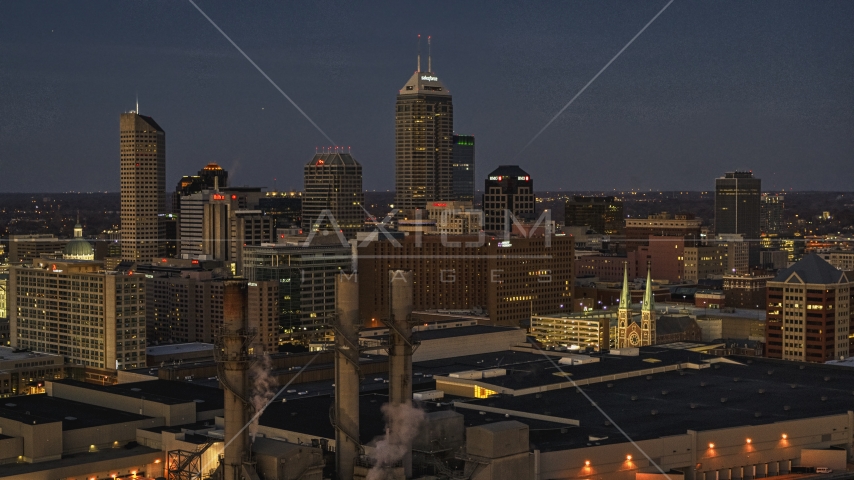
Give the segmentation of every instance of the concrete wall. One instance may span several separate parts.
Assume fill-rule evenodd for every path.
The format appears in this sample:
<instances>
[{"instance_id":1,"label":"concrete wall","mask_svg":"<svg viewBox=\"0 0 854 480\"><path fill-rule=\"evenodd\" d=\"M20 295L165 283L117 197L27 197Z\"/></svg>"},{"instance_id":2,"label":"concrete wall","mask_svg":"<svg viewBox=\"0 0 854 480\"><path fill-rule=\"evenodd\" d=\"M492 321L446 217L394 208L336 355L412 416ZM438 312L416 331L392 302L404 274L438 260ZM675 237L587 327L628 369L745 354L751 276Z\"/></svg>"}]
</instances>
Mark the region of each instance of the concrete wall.
<instances>
[{"instance_id":1,"label":"concrete wall","mask_svg":"<svg viewBox=\"0 0 854 480\"><path fill-rule=\"evenodd\" d=\"M703 432L689 431L685 434L648 440L638 441L637 445L666 472L672 469L684 471L686 480L725 480L752 476L755 465L757 477L788 471L789 464L798 465L802 449L825 448L836 445L844 445L850 455L852 448L852 431L854 427L854 411L847 414L794 420L762 425L751 425ZM628 442L560 451L542 452L539 456L539 464L535 467L539 473L539 479L593 477L611 480L635 480L636 472L651 473L658 471L644 454Z\"/></svg>"},{"instance_id":2,"label":"concrete wall","mask_svg":"<svg viewBox=\"0 0 854 480\"><path fill-rule=\"evenodd\" d=\"M82 464L65 466L5 476L2 480L51 480L73 478L110 478L122 476L129 479L133 470L140 474L145 473L146 477L154 477L165 476L165 455L161 452L153 452L114 459L96 460Z\"/></svg>"},{"instance_id":3,"label":"concrete wall","mask_svg":"<svg viewBox=\"0 0 854 480\"><path fill-rule=\"evenodd\" d=\"M835 472L847 470L847 451L838 449L801 449L800 463L802 466L825 467L831 468Z\"/></svg>"},{"instance_id":4,"label":"concrete wall","mask_svg":"<svg viewBox=\"0 0 854 480\"><path fill-rule=\"evenodd\" d=\"M21 438L22 452L24 462L33 463L60 459L63 452L62 429L62 423L58 422L35 424L31 424L0 417L0 430L4 435ZM5 451L0 457L5 457Z\"/></svg>"},{"instance_id":5,"label":"concrete wall","mask_svg":"<svg viewBox=\"0 0 854 480\"><path fill-rule=\"evenodd\" d=\"M82 428L62 431L63 447L63 454L68 454L88 452L92 444L98 449L103 449L124 447L128 442L137 440L137 429L148 428L162 426L164 422L162 418L152 418L131 422L119 423L88 428Z\"/></svg>"},{"instance_id":6,"label":"concrete wall","mask_svg":"<svg viewBox=\"0 0 854 480\"><path fill-rule=\"evenodd\" d=\"M128 397L107 392L67 384L52 382L45 382L45 388L48 395L112 409L154 417L162 417L165 421L165 425L170 426L187 424L197 422L195 402L190 402L178 404L166 404L138 398Z\"/></svg>"},{"instance_id":7,"label":"concrete wall","mask_svg":"<svg viewBox=\"0 0 854 480\"><path fill-rule=\"evenodd\" d=\"M23 441L23 437L13 437L9 438L0 438L0 464L7 463L16 462L18 456L22 456L24 452Z\"/></svg>"},{"instance_id":8,"label":"concrete wall","mask_svg":"<svg viewBox=\"0 0 854 480\"><path fill-rule=\"evenodd\" d=\"M472 355L504 351L518 344L525 342L526 338L525 330L520 329L502 330L491 333L472 336L464 336L422 341L420 345L413 355L413 362L417 362L448 358L459 356L461 351L465 351L467 355Z\"/></svg>"}]
</instances>

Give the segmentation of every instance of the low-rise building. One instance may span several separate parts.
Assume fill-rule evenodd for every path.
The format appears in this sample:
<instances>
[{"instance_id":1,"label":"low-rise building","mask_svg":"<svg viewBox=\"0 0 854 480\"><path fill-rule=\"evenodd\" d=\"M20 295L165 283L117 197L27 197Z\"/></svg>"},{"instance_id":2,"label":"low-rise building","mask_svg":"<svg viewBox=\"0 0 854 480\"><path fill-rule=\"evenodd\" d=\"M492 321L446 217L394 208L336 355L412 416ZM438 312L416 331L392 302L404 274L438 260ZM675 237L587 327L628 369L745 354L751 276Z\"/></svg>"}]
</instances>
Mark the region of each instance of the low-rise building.
<instances>
[{"instance_id":1,"label":"low-rise building","mask_svg":"<svg viewBox=\"0 0 854 480\"><path fill-rule=\"evenodd\" d=\"M42 393L45 380L56 380L65 378L66 374L64 357L58 355L19 350L4 346L0 346L0 398L16 395Z\"/></svg>"}]
</instances>

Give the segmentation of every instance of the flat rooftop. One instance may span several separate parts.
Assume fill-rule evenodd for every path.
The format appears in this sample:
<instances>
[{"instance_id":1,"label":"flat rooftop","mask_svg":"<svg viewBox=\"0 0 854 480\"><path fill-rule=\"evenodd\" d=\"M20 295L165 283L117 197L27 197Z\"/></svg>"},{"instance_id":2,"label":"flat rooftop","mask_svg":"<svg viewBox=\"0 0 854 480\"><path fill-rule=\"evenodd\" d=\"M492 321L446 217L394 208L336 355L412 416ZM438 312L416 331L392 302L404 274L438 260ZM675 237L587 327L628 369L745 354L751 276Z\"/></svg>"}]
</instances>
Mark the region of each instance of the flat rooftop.
<instances>
[{"instance_id":1,"label":"flat rooftop","mask_svg":"<svg viewBox=\"0 0 854 480\"><path fill-rule=\"evenodd\" d=\"M214 347L213 344L201 343L196 342L192 343L188 343L167 345L152 346L146 348L146 355L158 356L174 354L199 353L209 352L212 356Z\"/></svg>"},{"instance_id":2,"label":"flat rooftop","mask_svg":"<svg viewBox=\"0 0 854 480\"><path fill-rule=\"evenodd\" d=\"M0 417L28 424L44 424L62 422L62 430L65 431L147 419L152 417L130 413L49 396L45 394L36 394L11 397L0 400Z\"/></svg>"},{"instance_id":3,"label":"flat rooftop","mask_svg":"<svg viewBox=\"0 0 854 480\"><path fill-rule=\"evenodd\" d=\"M74 380L66 379L54 381L54 383L71 385L92 390L106 392L127 397L138 398L170 405L192 402L196 402L196 411L206 411L224 409L223 393L221 389L187 382L165 380L161 379L105 386L81 382Z\"/></svg>"},{"instance_id":4,"label":"flat rooftop","mask_svg":"<svg viewBox=\"0 0 854 480\"><path fill-rule=\"evenodd\" d=\"M0 361L5 361L9 360L16 361L20 360L31 361L37 361L40 359L46 360L48 359L53 360L58 358L62 360L62 356L53 354L27 351L19 351L11 347L4 346L0 346Z\"/></svg>"},{"instance_id":5,"label":"flat rooftop","mask_svg":"<svg viewBox=\"0 0 854 480\"><path fill-rule=\"evenodd\" d=\"M588 399L575 388L571 388L515 397L504 395L481 400L465 400L468 404L489 406L510 411L534 413L577 420L581 425L560 431L531 432L531 442L543 451L585 447L591 444L590 436L598 437L601 444L622 443L628 441L590 401L594 402L635 441L685 433L688 429L702 431L749 425L769 424L782 421L840 414L854 410L852 387L854 383L854 369L817 364L802 364L750 357L727 357L742 364L720 362L703 369L686 369L581 386ZM561 367L572 371L582 366Z\"/></svg>"},{"instance_id":6,"label":"flat rooftop","mask_svg":"<svg viewBox=\"0 0 854 480\"><path fill-rule=\"evenodd\" d=\"M334 400L332 395L319 396L294 400L289 400L285 403L278 401L271 403L259 420L260 425L306 434L304 442L310 442L310 438L334 438L335 432L329 420L329 413ZM383 394L370 393L360 395L360 440L364 445L385 434L385 421L380 407L388 402L388 396ZM457 412L463 415L466 427L508 420L517 420L539 429L559 429L568 426L566 425L539 420L517 418L488 413L482 416L478 410L458 409ZM452 403L446 400L418 403L426 412L453 410Z\"/></svg>"}]
</instances>

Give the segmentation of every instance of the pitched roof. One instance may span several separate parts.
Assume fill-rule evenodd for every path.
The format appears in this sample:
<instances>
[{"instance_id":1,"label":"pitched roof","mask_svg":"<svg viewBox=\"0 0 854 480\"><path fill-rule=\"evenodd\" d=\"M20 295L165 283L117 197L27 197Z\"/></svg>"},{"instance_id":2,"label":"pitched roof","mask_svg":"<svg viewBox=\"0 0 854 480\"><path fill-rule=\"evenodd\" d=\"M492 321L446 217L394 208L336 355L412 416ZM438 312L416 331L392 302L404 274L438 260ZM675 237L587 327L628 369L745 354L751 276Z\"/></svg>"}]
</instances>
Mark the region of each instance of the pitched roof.
<instances>
[{"instance_id":1,"label":"pitched roof","mask_svg":"<svg viewBox=\"0 0 854 480\"><path fill-rule=\"evenodd\" d=\"M529 174L516 165L501 165L496 169L489 174L489 176L529 176Z\"/></svg>"},{"instance_id":2,"label":"pitched roof","mask_svg":"<svg viewBox=\"0 0 854 480\"><path fill-rule=\"evenodd\" d=\"M785 282L794 272L804 283L811 284L832 284L849 281L843 272L835 268L817 254L812 253L806 256L801 260L790 267L780 271L774 279L775 282Z\"/></svg>"}]
</instances>

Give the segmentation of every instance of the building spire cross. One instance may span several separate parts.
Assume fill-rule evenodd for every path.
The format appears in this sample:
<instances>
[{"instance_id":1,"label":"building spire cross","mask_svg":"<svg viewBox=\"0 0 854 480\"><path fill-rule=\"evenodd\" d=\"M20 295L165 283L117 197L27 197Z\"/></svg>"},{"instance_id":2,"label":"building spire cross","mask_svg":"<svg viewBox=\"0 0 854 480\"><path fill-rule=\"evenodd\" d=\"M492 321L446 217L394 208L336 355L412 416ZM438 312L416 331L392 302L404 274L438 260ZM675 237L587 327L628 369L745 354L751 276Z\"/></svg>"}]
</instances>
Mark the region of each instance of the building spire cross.
<instances>
[{"instance_id":1,"label":"building spire cross","mask_svg":"<svg viewBox=\"0 0 854 480\"><path fill-rule=\"evenodd\" d=\"M645 292L643 302L642 311L654 311L654 297L652 293L651 274L651 266L648 261L648 268L646 284Z\"/></svg>"},{"instance_id":2,"label":"building spire cross","mask_svg":"<svg viewBox=\"0 0 854 480\"><path fill-rule=\"evenodd\" d=\"M620 309L625 309L627 310L631 308L631 298L628 281L628 263L624 261L624 276L619 308Z\"/></svg>"}]
</instances>

